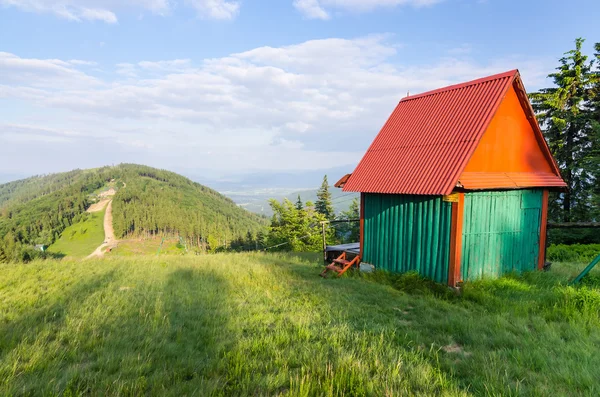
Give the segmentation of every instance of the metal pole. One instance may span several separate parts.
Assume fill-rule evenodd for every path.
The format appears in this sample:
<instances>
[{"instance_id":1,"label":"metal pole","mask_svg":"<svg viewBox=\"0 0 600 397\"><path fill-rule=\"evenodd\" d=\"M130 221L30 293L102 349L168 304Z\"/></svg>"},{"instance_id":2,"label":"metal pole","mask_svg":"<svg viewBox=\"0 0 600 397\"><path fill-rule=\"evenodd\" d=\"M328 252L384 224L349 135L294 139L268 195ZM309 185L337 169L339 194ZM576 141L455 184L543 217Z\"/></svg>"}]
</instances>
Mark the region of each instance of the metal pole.
<instances>
[{"instance_id":1,"label":"metal pole","mask_svg":"<svg viewBox=\"0 0 600 397\"><path fill-rule=\"evenodd\" d=\"M325 223L326 222L321 222L322 226L322 230L323 246L323 259L325 263L327 261L326 244L325 224Z\"/></svg>"},{"instance_id":2,"label":"metal pole","mask_svg":"<svg viewBox=\"0 0 600 397\"><path fill-rule=\"evenodd\" d=\"M568 285L573 285L579 283L583 277L585 277L600 261L600 255L598 255L578 276L572 281Z\"/></svg>"}]
</instances>

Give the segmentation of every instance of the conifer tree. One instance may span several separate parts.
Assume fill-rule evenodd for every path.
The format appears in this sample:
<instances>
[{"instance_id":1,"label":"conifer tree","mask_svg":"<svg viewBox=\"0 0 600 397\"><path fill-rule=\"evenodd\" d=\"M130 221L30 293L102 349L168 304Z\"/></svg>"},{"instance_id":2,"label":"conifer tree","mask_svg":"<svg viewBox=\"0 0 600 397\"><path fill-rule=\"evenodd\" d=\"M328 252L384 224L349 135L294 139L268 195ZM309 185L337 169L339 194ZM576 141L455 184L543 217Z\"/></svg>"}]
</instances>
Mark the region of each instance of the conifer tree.
<instances>
[{"instance_id":1,"label":"conifer tree","mask_svg":"<svg viewBox=\"0 0 600 397\"><path fill-rule=\"evenodd\" d=\"M542 89L535 93L531 94L532 103L545 136L551 150L560 167L562 176L568 187L568 191L554 196L550 206L551 217L555 219L561 219L566 222L586 219L589 214L589 204L590 188L593 182L593 177L586 166L590 155L592 126L589 111L586 107L586 101L589 95L592 66L581 50L584 39L578 38L575 42L575 49L565 53L556 72L547 76L553 79L555 87Z\"/></svg>"},{"instance_id":2,"label":"conifer tree","mask_svg":"<svg viewBox=\"0 0 600 397\"><path fill-rule=\"evenodd\" d=\"M358 242L360 238L360 226L359 222L349 222L347 223L341 223L338 229L339 239L344 242ZM360 208L358 199L354 199L347 210L340 213L339 219L344 220L356 220L360 218Z\"/></svg>"},{"instance_id":3,"label":"conifer tree","mask_svg":"<svg viewBox=\"0 0 600 397\"><path fill-rule=\"evenodd\" d=\"M284 201L270 200L270 204L274 214L267 238L267 242L274 250L287 251L300 251L298 252L311 251L315 252L322 250L321 222L325 220L323 215L315 211L308 204L305 209L299 210L296 207L290 200L284 198Z\"/></svg>"},{"instance_id":4,"label":"conifer tree","mask_svg":"<svg viewBox=\"0 0 600 397\"><path fill-rule=\"evenodd\" d=\"M332 204L327 177L327 175L325 175L321 186L317 192L317 200L315 204L315 208L317 212L321 214L328 220L332 220L335 216L334 210Z\"/></svg>"},{"instance_id":5,"label":"conifer tree","mask_svg":"<svg viewBox=\"0 0 600 397\"><path fill-rule=\"evenodd\" d=\"M593 185L592 196L592 214L593 220L599 221L600 217L600 130L600 43L595 43L595 69L592 74L592 87L590 91L590 105L592 130L591 137L591 145L589 163L589 168L595 182Z\"/></svg>"},{"instance_id":6,"label":"conifer tree","mask_svg":"<svg viewBox=\"0 0 600 397\"><path fill-rule=\"evenodd\" d=\"M298 194L296 203L295 205L297 210L302 210L304 207L304 205L301 199L300 194Z\"/></svg>"}]
</instances>

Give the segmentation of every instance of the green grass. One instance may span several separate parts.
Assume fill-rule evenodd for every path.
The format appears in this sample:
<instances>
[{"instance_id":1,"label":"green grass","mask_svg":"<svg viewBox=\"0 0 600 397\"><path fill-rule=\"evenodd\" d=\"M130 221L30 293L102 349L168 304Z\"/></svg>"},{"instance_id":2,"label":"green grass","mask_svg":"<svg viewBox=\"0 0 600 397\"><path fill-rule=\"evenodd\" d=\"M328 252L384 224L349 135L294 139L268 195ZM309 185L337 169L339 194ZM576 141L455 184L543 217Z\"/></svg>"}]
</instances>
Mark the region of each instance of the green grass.
<instances>
[{"instance_id":1,"label":"green grass","mask_svg":"<svg viewBox=\"0 0 600 397\"><path fill-rule=\"evenodd\" d=\"M138 239L131 239L121 240L116 248L111 251L109 255L114 256L126 256L153 255L157 255L158 250L161 245L161 238L154 238L144 239L140 238ZM160 256L167 255L182 255L186 253L184 247L179 245L179 239L165 239L160 250Z\"/></svg>"},{"instance_id":2,"label":"green grass","mask_svg":"<svg viewBox=\"0 0 600 397\"><path fill-rule=\"evenodd\" d=\"M62 233L59 239L47 249L52 253L63 254L69 257L76 258L83 258L91 254L97 247L101 245L104 240L104 231L103 222L105 210L87 214L87 219L81 222L76 223L66 228Z\"/></svg>"},{"instance_id":3,"label":"green grass","mask_svg":"<svg viewBox=\"0 0 600 397\"><path fill-rule=\"evenodd\" d=\"M0 265L0 395L297 395L598 395L600 374L600 272L596 270L587 284L573 289L564 283L585 265L553 265L552 271L467 284L459 297L413 276L361 275L326 280L319 277L318 255L222 254L205 256L109 258L103 260L34 262L26 265Z\"/></svg>"},{"instance_id":4,"label":"green grass","mask_svg":"<svg viewBox=\"0 0 600 397\"><path fill-rule=\"evenodd\" d=\"M555 244L548 246L547 253L547 259L551 261L564 262L570 262L574 261L585 262L590 262L600 254L600 244L577 244L567 245L563 244L553 245Z\"/></svg>"}]
</instances>

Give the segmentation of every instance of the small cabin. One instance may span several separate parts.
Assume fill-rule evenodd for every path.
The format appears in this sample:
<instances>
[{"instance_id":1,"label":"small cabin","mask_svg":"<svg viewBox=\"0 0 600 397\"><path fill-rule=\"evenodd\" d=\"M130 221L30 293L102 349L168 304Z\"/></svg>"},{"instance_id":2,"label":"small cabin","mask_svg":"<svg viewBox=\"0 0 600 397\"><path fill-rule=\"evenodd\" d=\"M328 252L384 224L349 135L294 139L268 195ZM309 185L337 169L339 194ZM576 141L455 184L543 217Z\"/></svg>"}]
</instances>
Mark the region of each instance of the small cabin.
<instances>
[{"instance_id":1,"label":"small cabin","mask_svg":"<svg viewBox=\"0 0 600 397\"><path fill-rule=\"evenodd\" d=\"M361 220L360 255L363 262L391 272L415 271L433 280L455 286L461 281L497 277L507 273L541 269L544 265L549 190L567 187L543 137L517 69L508 72L403 98L399 103L352 174L347 175L336 184L346 192L361 192Z\"/></svg>"}]
</instances>

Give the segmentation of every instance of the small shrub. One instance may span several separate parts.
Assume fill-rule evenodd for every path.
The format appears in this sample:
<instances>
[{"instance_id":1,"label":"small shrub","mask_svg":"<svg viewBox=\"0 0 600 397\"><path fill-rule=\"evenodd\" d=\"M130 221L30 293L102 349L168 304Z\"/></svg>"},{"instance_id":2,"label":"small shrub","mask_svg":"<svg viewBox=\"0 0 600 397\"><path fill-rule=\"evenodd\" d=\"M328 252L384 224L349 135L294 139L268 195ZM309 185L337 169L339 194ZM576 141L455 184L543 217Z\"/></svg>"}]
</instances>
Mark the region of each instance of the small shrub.
<instances>
[{"instance_id":1,"label":"small shrub","mask_svg":"<svg viewBox=\"0 0 600 397\"><path fill-rule=\"evenodd\" d=\"M558 244L556 245L550 245L547 250L547 259L551 261L562 262L588 262L594 259L598 255L600 254L600 244L574 244L572 245Z\"/></svg>"},{"instance_id":2,"label":"small shrub","mask_svg":"<svg viewBox=\"0 0 600 397\"><path fill-rule=\"evenodd\" d=\"M580 284L591 288L595 288L600 289L600 275L592 273L589 273L581 280Z\"/></svg>"},{"instance_id":3,"label":"small shrub","mask_svg":"<svg viewBox=\"0 0 600 397\"><path fill-rule=\"evenodd\" d=\"M596 289L585 286L581 286L579 287L565 287L560 290L561 293L557 295L557 302L555 302L556 307L561 310L562 314L569 319L583 318L583 319L596 324L600 319L600 292Z\"/></svg>"},{"instance_id":4,"label":"small shrub","mask_svg":"<svg viewBox=\"0 0 600 397\"><path fill-rule=\"evenodd\" d=\"M572 229L555 229L553 228L548 231L548 242L551 244L564 244L568 245L577 244L600 244L600 235L594 228Z\"/></svg>"},{"instance_id":5,"label":"small shrub","mask_svg":"<svg viewBox=\"0 0 600 397\"><path fill-rule=\"evenodd\" d=\"M359 273L362 277L381 284L385 284L404 292L415 295L432 295L441 298L450 299L456 296L454 292L444 284L437 283L430 279L424 277L415 272L410 272L397 274L381 270L377 270L372 273Z\"/></svg>"}]
</instances>

